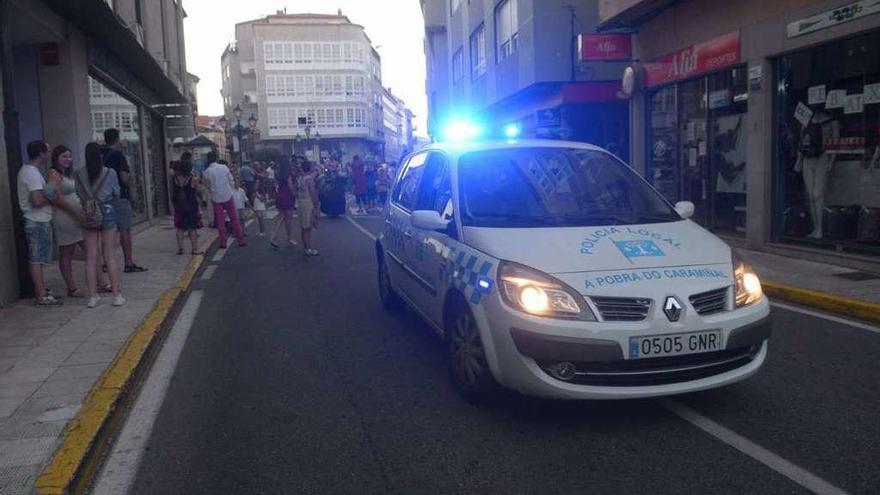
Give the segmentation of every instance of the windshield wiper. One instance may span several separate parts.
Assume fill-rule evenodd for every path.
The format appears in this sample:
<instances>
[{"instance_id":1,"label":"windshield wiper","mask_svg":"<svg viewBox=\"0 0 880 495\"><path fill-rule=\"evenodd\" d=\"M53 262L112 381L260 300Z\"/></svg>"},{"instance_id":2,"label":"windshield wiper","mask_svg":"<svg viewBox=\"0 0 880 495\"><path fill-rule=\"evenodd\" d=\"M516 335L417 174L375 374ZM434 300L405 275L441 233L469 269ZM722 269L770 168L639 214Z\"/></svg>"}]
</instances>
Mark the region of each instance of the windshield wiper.
<instances>
[{"instance_id":1,"label":"windshield wiper","mask_svg":"<svg viewBox=\"0 0 880 495\"><path fill-rule=\"evenodd\" d=\"M557 224L552 218L516 215L512 214L491 214L487 215L472 216L471 219L479 221L492 222L496 221L501 222L507 222L521 224L533 224L550 226L557 225Z\"/></svg>"}]
</instances>

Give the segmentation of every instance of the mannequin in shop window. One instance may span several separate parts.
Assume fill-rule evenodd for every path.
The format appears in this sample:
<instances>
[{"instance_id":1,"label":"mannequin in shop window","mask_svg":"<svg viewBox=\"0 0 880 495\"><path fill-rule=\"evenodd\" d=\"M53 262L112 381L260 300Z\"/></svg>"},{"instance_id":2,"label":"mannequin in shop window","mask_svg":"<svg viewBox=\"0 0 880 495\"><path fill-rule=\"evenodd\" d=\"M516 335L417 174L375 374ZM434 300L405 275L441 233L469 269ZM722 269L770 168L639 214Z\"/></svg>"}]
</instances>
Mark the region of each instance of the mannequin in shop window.
<instances>
[{"instance_id":1,"label":"mannequin in shop window","mask_svg":"<svg viewBox=\"0 0 880 495\"><path fill-rule=\"evenodd\" d=\"M813 223L814 229L807 237L818 239L823 237L822 219L825 206L825 196L828 179L836 159L835 154L825 152L824 138L839 138L840 130L839 122L833 119L830 115L816 111L811 118L807 125L803 127L795 167L795 172L802 172L805 188L808 207Z\"/></svg>"}]
</instances>

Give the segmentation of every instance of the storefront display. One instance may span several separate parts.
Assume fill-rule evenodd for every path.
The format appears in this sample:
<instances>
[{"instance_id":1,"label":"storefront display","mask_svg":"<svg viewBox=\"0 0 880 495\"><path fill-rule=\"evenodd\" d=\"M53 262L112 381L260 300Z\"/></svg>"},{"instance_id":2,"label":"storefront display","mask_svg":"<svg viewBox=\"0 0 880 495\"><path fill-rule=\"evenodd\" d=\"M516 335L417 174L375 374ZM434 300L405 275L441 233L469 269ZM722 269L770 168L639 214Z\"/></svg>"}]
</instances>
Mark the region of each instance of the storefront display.
<instances>
[{"instance_id":1,"label":"storefront display","mask_svg":"<svg viewBox=\"0 0 880 495\"><path fill-rule=\"evenodd\" d=\"M668 84L648 92L649 128L647 178L671 202L686 200L695 203L694 220L713 230L730 235L744 235L746 216L746 135L743 130L748 98L748 77L746 67L739 64L739 33L731 33L708 42L701 43L645 64L645 83L649 86Z\"/></svg>"},{"instance_id":2,"label":"storefront display","mask_svg":"<svg viewBox=\"0 0 880 495\"><path fill-rule=\"evenodd\" d=\"M862 251L880 251L880 215L880 151L880 33L875 32L786 55L778 60L777 109L779 133L777 141L777 216L775 233L778 239Z\"/></svg>"}]
</instances>

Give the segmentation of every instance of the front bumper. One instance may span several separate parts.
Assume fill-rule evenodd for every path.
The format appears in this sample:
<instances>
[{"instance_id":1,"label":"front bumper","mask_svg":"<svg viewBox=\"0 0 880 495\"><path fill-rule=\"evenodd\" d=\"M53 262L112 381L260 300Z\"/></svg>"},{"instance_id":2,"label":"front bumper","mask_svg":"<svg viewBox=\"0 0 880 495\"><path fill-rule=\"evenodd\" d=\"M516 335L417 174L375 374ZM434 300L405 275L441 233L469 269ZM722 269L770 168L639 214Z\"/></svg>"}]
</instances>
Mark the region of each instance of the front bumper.
<instances>
[{"instance_id":1,"label":"front bumper","mask_svg":"<svg viewBox=\"0 0 880 495\"><path fill-rule=\"evenodd\" d=\"M488 337L487 354L496 377L503 385L527 394L554 398L597 399L637 398L685 393L723 386L747 378L756 372L764 362L772 326L767 298L751 306L703 317L693 314L682 322L671 323L656 317L634 323L604 322L580 322L531 317L508 308L496 298L481 305L482 312L477 317L485 343ZM626 359L624 352L630 336L656 335L698 331L721 328L724 341L723 350L706 353L643 359ZM563 380L553 373L553 367L561 362L573 363L576 374Z\"/></svg>"}]
</instances>

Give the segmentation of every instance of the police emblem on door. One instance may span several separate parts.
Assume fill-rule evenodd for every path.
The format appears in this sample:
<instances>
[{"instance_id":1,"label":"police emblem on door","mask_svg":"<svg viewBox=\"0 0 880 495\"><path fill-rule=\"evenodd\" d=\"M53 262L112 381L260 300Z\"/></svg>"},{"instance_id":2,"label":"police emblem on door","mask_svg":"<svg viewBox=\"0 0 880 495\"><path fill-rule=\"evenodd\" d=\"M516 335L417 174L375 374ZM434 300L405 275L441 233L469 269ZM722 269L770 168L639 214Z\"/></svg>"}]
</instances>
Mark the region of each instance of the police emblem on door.
<instances>
[{"instance_id":1,"label":"police emblem on door","mask_svg":"<svg viewBox=\"0 0 880 495\"><path fill-rule=\"evenodd\" d=\"M682 306L680 302L673 296L667 297L663 307L664 312L670 322L677 322L680 318L682 311Z\"/></svg>"}]
</instances>

